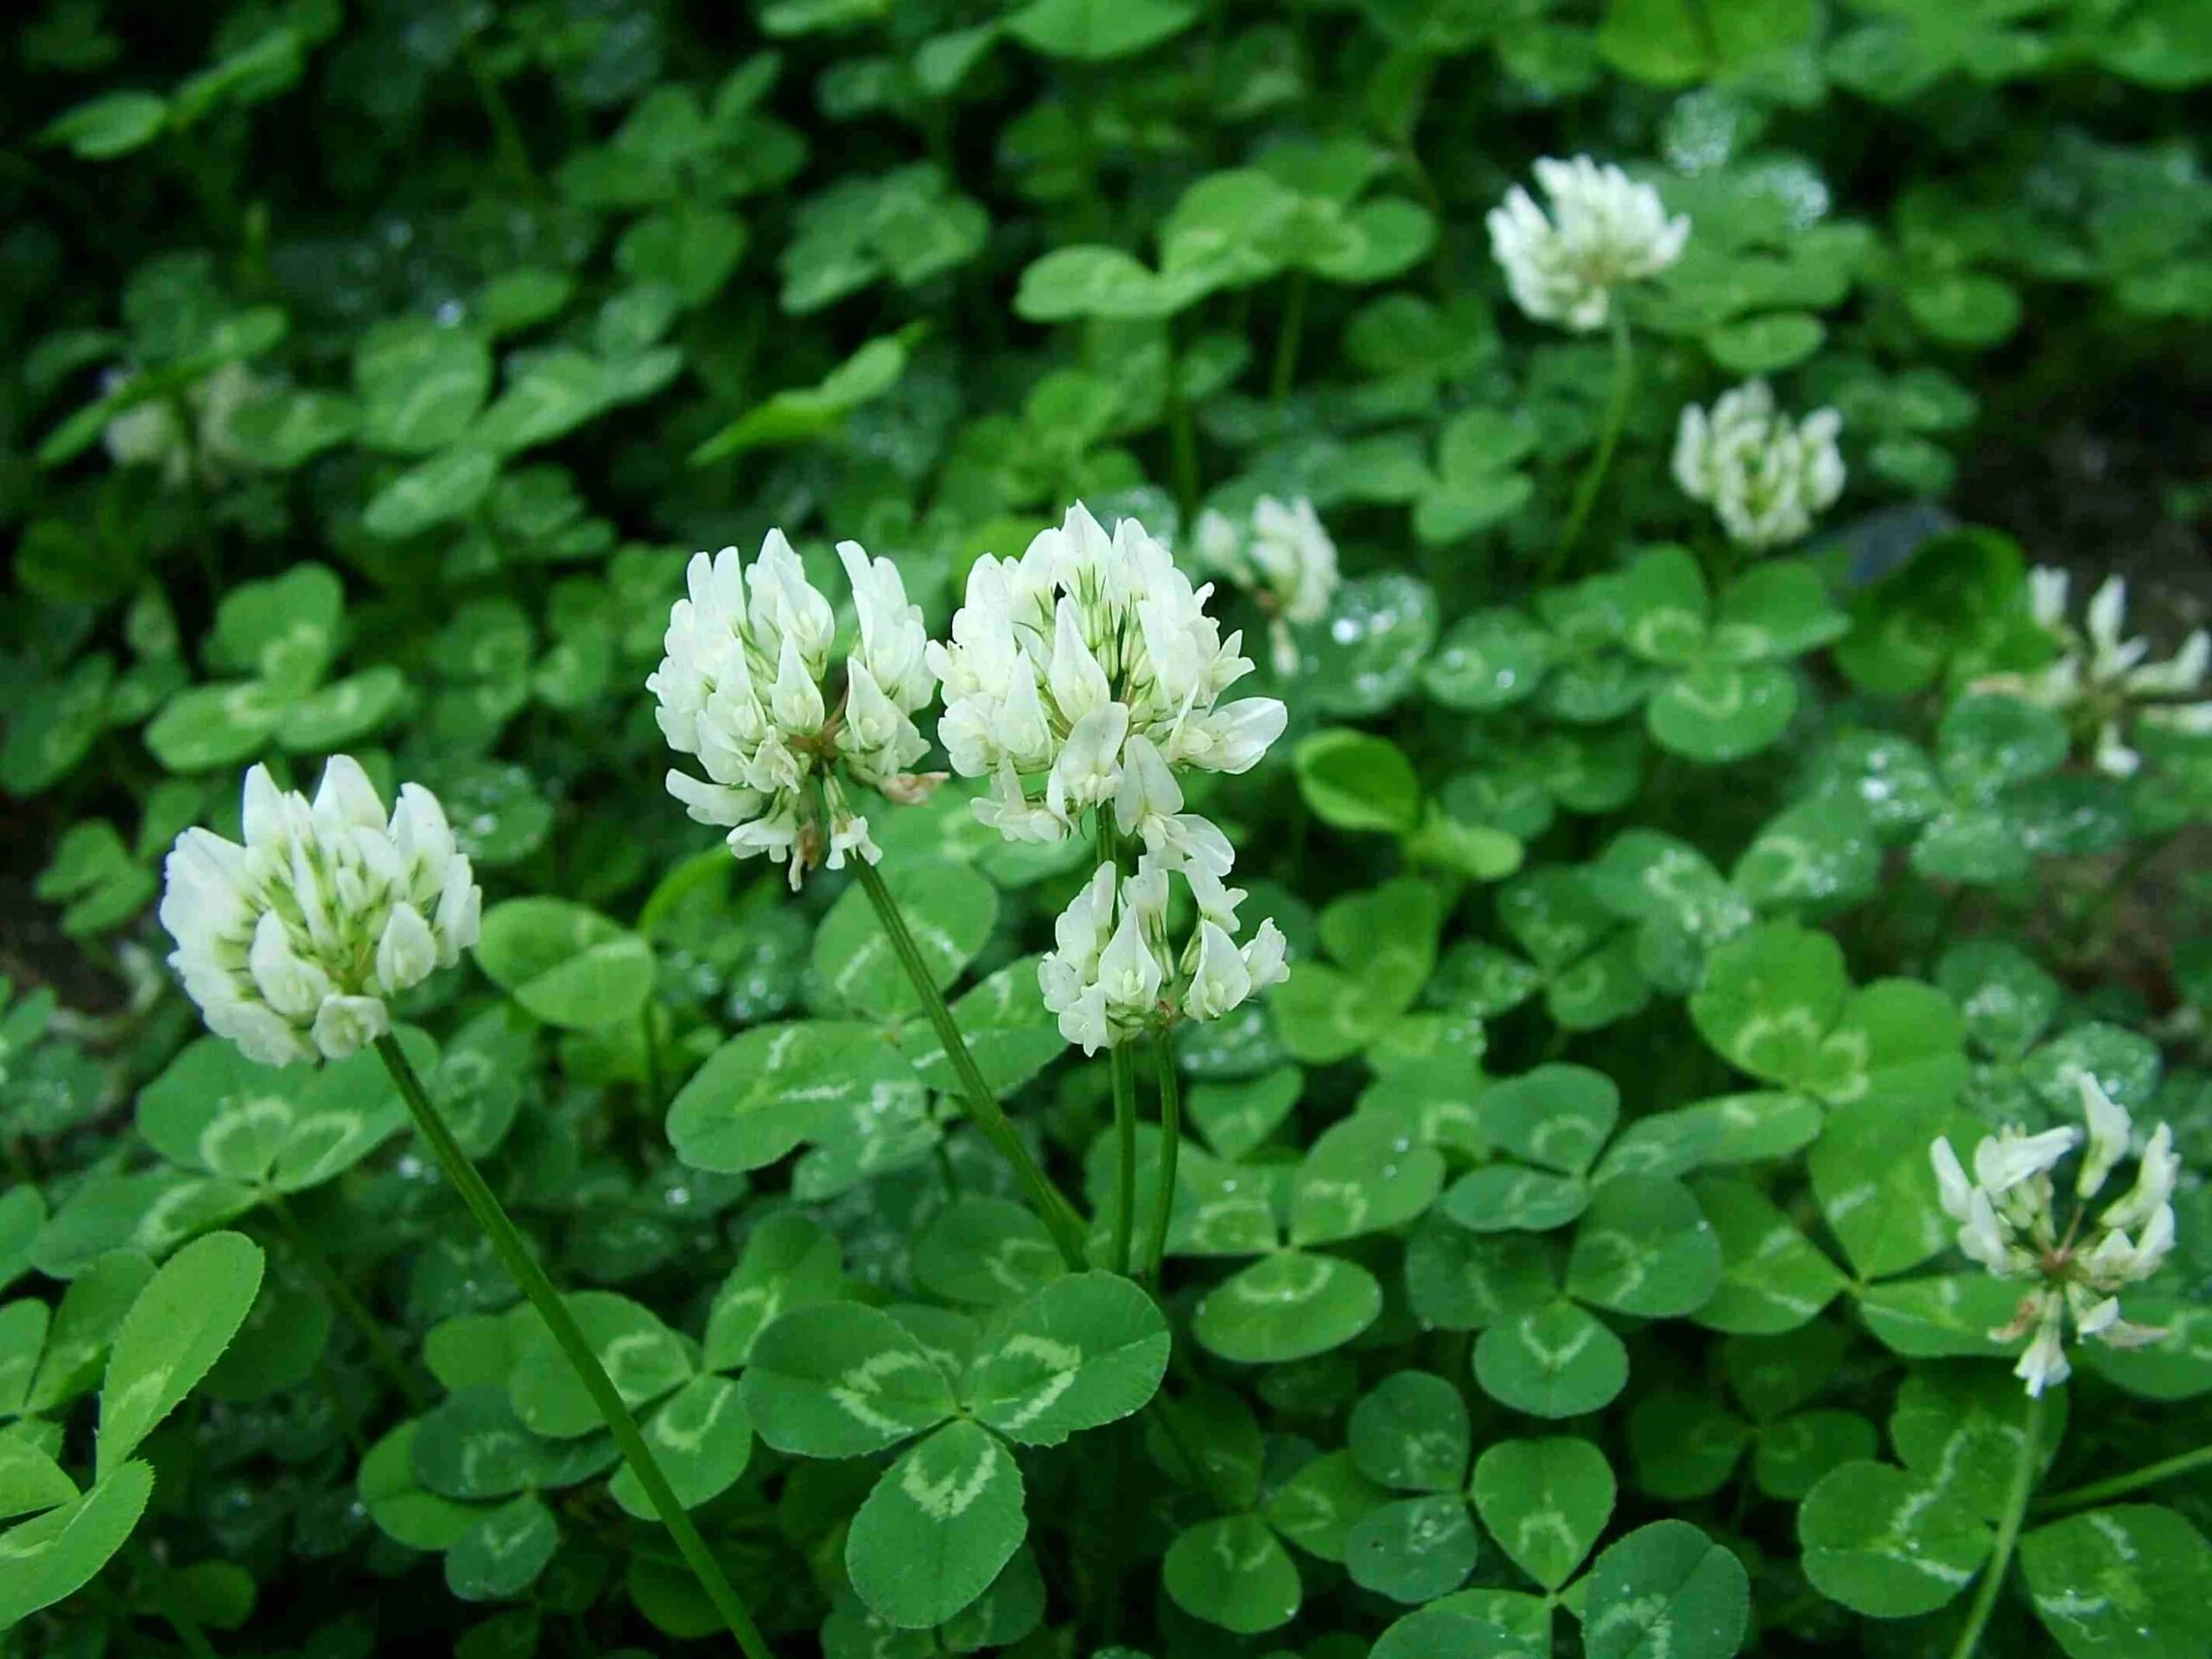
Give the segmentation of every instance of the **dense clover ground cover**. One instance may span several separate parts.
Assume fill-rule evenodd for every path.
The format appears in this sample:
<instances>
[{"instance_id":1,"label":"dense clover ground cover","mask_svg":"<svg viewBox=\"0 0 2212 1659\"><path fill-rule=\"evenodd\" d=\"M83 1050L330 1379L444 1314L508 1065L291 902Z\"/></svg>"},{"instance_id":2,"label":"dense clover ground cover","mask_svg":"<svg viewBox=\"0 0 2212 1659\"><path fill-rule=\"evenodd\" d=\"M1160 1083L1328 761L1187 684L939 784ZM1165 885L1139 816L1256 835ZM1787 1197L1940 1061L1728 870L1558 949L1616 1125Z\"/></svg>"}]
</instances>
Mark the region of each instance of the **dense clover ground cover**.
<instances>
[{"instance_id":1,"label":"dense clover ground cover","mask_svg":"<svg viewBox=\"0 0 2212 1659\"><path fill-rule=\"evenodd\" d=\"M1724 1659L1735 1655L2212 1656L2212 701L2202 575L2212 198L2201 151L2212 13L2195 0L803 0L40 3L12 20L0 177L0 517L13 543L1 617L0 1654L547 1656L715 1650L833 1659ZM2055 454L2099 470L2130 539L2085 544L2037 504Z\"/></svg>"}]
</instances>

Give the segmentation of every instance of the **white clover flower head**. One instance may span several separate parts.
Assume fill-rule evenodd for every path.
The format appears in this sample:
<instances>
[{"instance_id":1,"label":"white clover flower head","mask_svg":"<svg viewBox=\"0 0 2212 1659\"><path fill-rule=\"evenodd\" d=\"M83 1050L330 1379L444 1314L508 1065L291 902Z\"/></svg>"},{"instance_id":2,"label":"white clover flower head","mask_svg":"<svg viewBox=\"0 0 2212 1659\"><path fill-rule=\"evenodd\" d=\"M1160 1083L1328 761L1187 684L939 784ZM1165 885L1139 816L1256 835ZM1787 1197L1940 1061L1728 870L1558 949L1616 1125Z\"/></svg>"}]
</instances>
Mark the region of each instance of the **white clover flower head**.
<instances>
[{"instance_id":1,"label":"white clover flower head","mask_svg":"<svg viewBox=\"0 0 2212 1659\"><path fill-rule=\"evenodd\" d=\"M1691 227L1686 216L1669 218L1656 188L1631 181L1619 168L1582 156L1569 161L1541 159L1533 170L1552 208L1548 218L1525 188L1516 186L1486 219L1494 257L1503 270L1515 302L1531 318L1586 333L1606 324L1615 289L1665 270L1680 258Z\"/></svg>"},{"instance_id":2,"label":"white clover flower head","mask_svg":"<svg viewBox=\"0 0 2212 1659\"><path fill-rule=\"evenodd\" d=\"M1141 855L1135 874L1119 877L1114 865L1103 863L1055 922L1055 949L1040 961L1039 976L1043 996L1067 1040L1092 1053L1149 1031L1164 1031L1181 1020L1217 1020L1287 975L1287 944L1273 919L1263 919L1249 941L1237 944L1235 908L1245 895L1198 864L1180 869L1198 903L1200 922L1179 951L1167 938L1170 868L1152 853Z\"/></svg>"},{"instance_id":3,"label":"white clover flower head","mask_svg":"<svg viewBox=\"0 0 2212 1659\"><path fill-rule=\"evenodd\" d=\"M112 417L103 429L101 443L116 465L156 467L167 488L181 488L196 474L212 485L252 469L255 463L237 438L238 414L268 397L270 385L244 362L233 359L219 365L182 391L182 412L190 416L188 426L175 398L156 397L132 405ZM117 365L103 375L103 392L111 394L139 378L136 370Z\"/></svg>"},{"instance_id":4,"label":"white clover flower head","mask_svg":"<svg viewBox=\"0 0 2212 1659\"><path fill-rule=\"evenodd\" d=\"M442 967L450 967L477 941L482 899L467 857L459 851L439 801L420 785L404 784L390 814L362 768L350 756L331 756L314 798L279 790L265 767L256 766L245 777L242 846L196 826L181 835L167 860L160 919L178 946L169 960L211 1029L264 1065L343 1058L391 1030L388 1001Z\"/></svg>"},{"instance_id":5,"label":"white clover flower head","mask_svg":"<svg viewBox=\"0 0 2212 1659\"><path fill-rule=\"evenodd\" d=\"M1253 597L1268 616L1271 658L1278 675L1294 673L1300 659L1292 626L1316 622L1326 615L1340 580L1338 554L1309 498L1299 496L1286 503L1270 496L1260 497L1245 523L1209 508L1196 526L1195 550L1201 563Z\"/></svg>"},{"instance_id":6,"label":"white clover flower head","mask_svg":"<svg viewBox=\"0 0 2212 1659\"><path fill-rule=\"evenodd\" d=\"M1796 422L1777 410L1768 383L1754 380L1722 395L1709 411L1692 404L1682 410L1673 458L1673 474L1686 496L1712 507L1732 543L1763 551L1798 540L1809 532L1817 516L1839 498L1847 476L1839 446L1841 416L1833 409L1821 409Z\"/></svg>"},{"instance_id":7,"label":"white clover flower head","mask_svg":"<svg viewBox=\"0 0 2212 1659\"><path fill-rule=\"evenodd\" d=\"M671 769L666 785L695 820L728 829L728 845L740 858L759 854L786 866L793 888L816 864L842 868L849 855L874 861L879 853L843 785L849 779L903 803L925 798L933 780L908 770L928 749L912 719L935 691L921 610L907 601L896 565L846 541L836 548L854 596L857 637L842 667L842 686L830 681L836 620L830 601L809 582L801 561L780 531L770 531L749 566L734 548L693 556L687 572L687 595L672 606L661 664L645 683L657 699L657 719L672 749L697 760L706 777Z\"/></svg>"},{"instance_id":8,"label":"white clover flower head","mask_svg":"<svg viewBox=\"0 0 2212 1659\"><path fill-rule=\"evenodd\" d=\"M2175 1213L2171 1202L2181 1172L2170 1127L2160 1123L2146 1142L2133 1188L2093 1217L2088 1206L2128 1152L2133 1128L2129 1114L2086 1073L2079 1084L2088 1135L2069 1125L2031 1135L2010 1127L1983 1139L1974 1149L1972 1179L1945 1137L1929 1147L1939 1203L1955 1227L1961 1253L1999 1279L2032 1281L2012 1322L1989 1333L1994 1341L2028 1340L2015 1371L2033 1395L2064 1380L2071 1370L2065 1351L2065 1320L2073 1318L2076 1338L2133 1347L2162 1339L2164 1331L2125 1321L2118 1293L2158 1273L2175 1245ZM2056 1188L2051 1173L2078 1146L2085 1146L2072 1216L2063 1230L2056 1215Z\"/></svg>"},{"instance_id":9,"label":"white clover flower head","mask_svg":"<svg viewBox=\"0 0 2212 1659\"><path fill-rule=\"evenodd\" d=\"M1062 840L1086 811L1117 800L1139 739L1166 768L1241 772L1253 766L1283 728L1287 712L1277 699L1254 697L1223 702L1222 694L1252 669L1236 632L1224 640L1205 607L1212 585L1193 588L1164 546L1126 518L1110 536L1079 503L1059 527L1039 533L1020 559L982 556L972 569L949 644L930 644L927 663L944 683L944 710L938 734L957 772L992 779L991 791L976 804L977 817L1012 839Z\"/></svg>"},{"instance_id":10,"label":"white clover flower head","mask_svg":"<svg viewBox=\"0 0 2212 1659\"><path fill-rule=\"evenodd\" d=\"M2130 778L2140 770L2143 757L2129 739L2136 724L2193 734L2212 734L2212 700L2196 700L2212 666L2212 634L2200 628L2190 633L2172 658L2150 661L2151 643L2145 637L2126 635L2126 582L2121 575L2110 575L2095 589L2077 627L2068 614L2069 575L2063 569L2040 567L2030 572L2030 613L2057 649L2054 660L2033 672L1992 675L1975 682L1974 690L2001 691L2066 715L2093 767L2111 778Z\"/></svg>"}]
</instances>

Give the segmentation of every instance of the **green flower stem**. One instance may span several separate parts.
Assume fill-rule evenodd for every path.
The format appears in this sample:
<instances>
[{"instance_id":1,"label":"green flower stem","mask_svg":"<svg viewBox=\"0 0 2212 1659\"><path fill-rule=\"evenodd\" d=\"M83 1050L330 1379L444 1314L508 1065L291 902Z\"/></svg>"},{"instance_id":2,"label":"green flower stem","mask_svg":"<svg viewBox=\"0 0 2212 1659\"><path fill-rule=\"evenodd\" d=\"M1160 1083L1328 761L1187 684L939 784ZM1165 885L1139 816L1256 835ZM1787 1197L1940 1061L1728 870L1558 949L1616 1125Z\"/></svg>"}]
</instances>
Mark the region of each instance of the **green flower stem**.
<instances>
[{"instance_id":1,"label":"green flower stem","mask_svg":"<svg viewBox=\"0 0 2212 1659\"><path fill-rule=\"evenodd\" d=\"M1279 404L1287 397L1294 380L1300 346L1309 284L1308 274L1303 270L1294 270L1289 276L1270 378L1270 401Z\"/></svg>"},{"instance_id":2,"label":"green flower stem","mask_svg":"<svg viewBox=\"0 0 2212 1659\"><path fill-rule=\"evenodd\" d=\"M657 1020L658 1007L657 1001L650 996L639 1011L643 1053L645 1104L651 1120L657 1124L664 1117L665 1109L664 1069Z\"/></svg>"},{"instance_id":3,"label":"green flower stem","mask_svg":"<svg viewBox=\"0 0 2212 1659\"><path fill-rule=\"evenodd\" d=\"M2063 1512L2087 1507L2130 1494L2139 1490L2212 1465L2212 1444L2120 1476L2051 1495L2033 1505L2037 1515Z\"/></svg>"},{"instance_id":4,"label":"green flower stem","mask_svg":"<svg viewBox=\"0 0 2212 1659\"><path fill-rule=\"evenodd\" d=\"M1192 414L1184 391L1184 365L1174 316L1165 318L1163 327L1166 350L1166 409L1178 505L1185 535L1188 535L1197 513L1200 486L1200 470Z\"/></svg>"},{"instance_id":5,"label":"green flower stem","mask_svg":"<svg viewBox=\"0 0 2212 1659\"><path fill-rule=\"evenodd\" d=\"M1033 1158L982 1074L923 958L899 907L874 865L856 860L858 878L963 1086L969 1117L1014 1171L1047 1226L1067 1265L1077 1272L1087 1268L1084 1225L1071 1203Z\"/></svg>"},{"instance_id":6,"label":"green flower stem","mask_svg":"<svg viewBox=\"0 0 2212 1659\"><path fill-rule=\"evenodd\" d=\"M1972 1659L2000 1592L2037 1477L2037 1465L2042 1454L2041 1427L2046 1402L2043 1395L2031 1396L2005 1509L1989 1560L1986 1566L1965 1624L1952 1651L1952 1659Z\"/></svg>"},{"instance_id":7,"label":"green flower stem","mask_svg":"<svg viewBox=\"0 0 2212 1659\"><path fill-rule=\"evenodd\" d=\"M1613 368L1611 385L1596 447L1573 493L1567 521L1543 569L1543 582L1551 583L1566 572L1611 465L1632 397L1635 381L1633 349L1627 317L1616 297L1610 308Z\"/></svg>"},{"instance_id":8,"label":"green flower stem","mask_svg":"<svg viewBox=\"0 0 2212 1659\"><path fill-rule=\"evenodd\" d=\"M1115 1272L1128 1274L1131 1266L1136 1205L1137 1124L1135 1080L1135 1058L1128 1042L1114 1042L1109 1047L1116 1150L1116 1205L1112 1223L1111 1264Z\"/></svg>"},{"instance_id":9,"label":"green flower stem","mask_svg":"<svg viewBox=\"0 0 2212 1659\"><path fill-rule=\"evenodd\" d=\"M378 1038L376 1046L410 1109L418 1129L494 1249L547 1326L605 1421L628 1466L636 1476L683 1558L747 1659L773 1659L749 1612L670 1485L633 1418L557 1289L530 1252L518 1230L431 1102L395 1037Z\"/></svg>"},{"instance_id":10,"label":"green flower stem","mask_svg":"<svg viewBox=\"0 0 2212 1659\"><path fill-rule=\"evenodd\" d=\"M1155 1042L1160 1117L1161 1145L1156 1175L1155 1201L1143 1273L1147 1283L1158 1285L1174 1204L1181 1129L1179 1082L1172 1046L1162 1033Z\"/></svg>"},{"instance_id":11,"label":"green flower stem","mask_svg":"<svg viewBox=\"0 0 2212 1659\"><path fill-rule=\"evenodd\" d=\"M1135 1235L1136 1201L1137 1125L1135 1079L1135 1057L1126 1042L1110 1042L1108 1049L1116 1148L1116 1181L1111 1230L1110 1263L1114 1271L1126 1275L1130 1270ZM1098 864L1113 866L1120 877L1120 846L1110 804L1097 809L1096 836Z\"/></svg>"},{"instance_id":12,"label":"green flower stem","mask_svg":"<svg viewBox=\"0 0 2212 1659\"><path fill-rule=\"evenodd\" d=\"M501 164L518 188L535 192L539 182L518 125L505 92L484 54L472 44L464 48L464 59L490 129Z\"/></svg>"},{"instance_id":13,"label":"green flower stem","mask_svg":"<svg viewBox=\"0 0 2212 1659\"><path fill-rule=\"evenodd\" d=\"M433 1396L410 1370L385 1332L382 1324L358 1297L312 1236L300 1223L282 1193L269 1193L270 1206L295 1258L364 1339L374 1363L413 1410L421 1413L435 1403Z\"/></svg>"}]
</instances>

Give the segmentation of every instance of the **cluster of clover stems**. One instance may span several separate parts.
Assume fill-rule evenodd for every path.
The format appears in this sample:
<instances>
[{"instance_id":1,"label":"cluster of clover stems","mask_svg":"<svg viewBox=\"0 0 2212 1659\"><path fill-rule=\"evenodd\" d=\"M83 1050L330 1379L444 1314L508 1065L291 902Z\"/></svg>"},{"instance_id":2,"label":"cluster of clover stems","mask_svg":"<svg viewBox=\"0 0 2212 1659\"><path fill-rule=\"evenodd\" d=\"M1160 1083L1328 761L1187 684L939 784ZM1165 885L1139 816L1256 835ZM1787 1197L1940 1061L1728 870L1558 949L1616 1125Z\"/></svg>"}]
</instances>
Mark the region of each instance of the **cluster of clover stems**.
<instances>
[{"instance_id":1,"label":"cluster of clover stems","mask_svg":"<svg viewBox=\"0 0 2212 1659\"><path fill-rule=\"evenodd\" d=\"M938 737L957 772L988 781L975 813L1011 841L1090 840L1095 874L1058 919L1039 986L1067 1040L1109 1055L1118 1177L1104 1246L1115 1271L1134 1266L1139 1137L1133 1042L1150 1039L1157 1063L1161 1137L1142 1273L1156 1281L1172 1218L1180 1136L1179 1084L1167 1033L1180 1020L1217 1019L1285 975L1285 941L1269 919L1239 944L1233 849L1217 825L1185 809L1178 773L1248 771L1285 728L1281 702L1223 695L1254 667L1162 543L1128 518L1109 533L1079 504L1018 558L979 558L946 642L932 641L892 561L839 543L857 625L842 663L831 662L836 614L779 531L748 565L734 549L694 557L649 687L664 736L698 771L671 770L667 785L696 820L724 828L732 854L782 862L795 889L813 868L852 868L956 1073L969 1120L1014 1170L1070 1268L1087 1267L1090 1229L1024 1143L976 1062L889 886L855 788L900 805L924 802L946 776L912 770L931 749L913 718L942 695ZM337 1059L373 1044L441 1166L582 1382L678 1549L748 1659L769 1659L757 1625L681 1503L567 1304L435 1106L391 1029L389 1001L475 944L481 893L434 796L405 784L391 814L358 763L333 756L314 800L281 790L259 766L245 779L242 844L190 829L168 856L162 920L178 944L170 961L212 1030L265 1065ZM1611 327L1615 371L1596 442L1545 570L1562 574L1591 513L1619 438L1634 385L1630 327L1614 290L1661 272L1680 257L1690 226L1617 168L1580 158L1537 164L1550 215L1517 187L1488 220L1494 252L1522 310L1579 333ZM1802 536L1844 481L1833 410L1793 423L1758 381L1681 416L1673 468L1685 494L1712 507L1731 542L1758 551ZM1192 555L1260 604L1279 673L1300 663L1293 627L1325 617L1338 580L1337 551L1308 502L1261 499L1248 521L1210 512L1194 524ZM2120 596L2110 589L2092 604L2088 651L2063 626L2063 590L2045 582L2037 611L2069 652L2031 691L2095 720L2101 763L2125 766L2116 725L2126 700L2183 695L2202 681L2208 649L2200 635L2174 664L2149 668L2119 635ZM149 418L108 438L183 455L182 431ZM1179 950L1167 937L1170 877L1183 880L1200 919ZM2051 1313L2030 1350L2048 1377L2057 1324ZM2142 716L2202 722L2204 706ZM1979 1605L1959 1651L1969 1652L1988 1610Z\"/></svg>"}]
</instances>

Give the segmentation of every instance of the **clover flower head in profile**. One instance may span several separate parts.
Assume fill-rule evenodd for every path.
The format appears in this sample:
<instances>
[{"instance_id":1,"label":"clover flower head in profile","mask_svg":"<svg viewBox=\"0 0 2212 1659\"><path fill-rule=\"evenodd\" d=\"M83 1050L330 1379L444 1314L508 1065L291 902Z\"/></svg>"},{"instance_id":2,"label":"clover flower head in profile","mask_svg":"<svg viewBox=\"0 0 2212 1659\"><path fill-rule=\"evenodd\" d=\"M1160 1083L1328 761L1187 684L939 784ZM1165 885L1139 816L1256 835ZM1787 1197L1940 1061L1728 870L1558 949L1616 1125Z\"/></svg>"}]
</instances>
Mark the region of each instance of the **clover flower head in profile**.
<instances>
[{"instance_id":1,"label":"clover flower head in profile","mask_svg":"<svg viewBox=\"0 0 2212 1659\"><path fill-rule=\"evenodd\" d=\"M1673 459L1674 478L1688 498L1711 506L1733 543L1762 551L1797 540L1810 531L1816 516L1838 499L1847 479L1838 442L1842 421L1835 410L1822 408L1796 422L1778 410L1767 383L1755 379L1719 397L1710 411L1691 404L1681 412Z\"/></svg>"},{"instance_id":2,"label":"clover flower head in profile","mask_svg":"<svg viewBox=\"0 0 2212 1659\"><path fill-rule=\"evenodd\" d=\"M439 801L419 785L404 784L390 813L359 764L346 754L330 757L314 798L279 789L264 766L253 766L244 782L243 845L196 827L183 831L167 859L160 919L178 946L169 959L213 1033L234 1041L249 1058L268 1065L345 1058L391 1030L389 1000L459 959L477 941L482 899L467 857L460 852Z\"/></svg>"},{"instance_id":3,"label":"clover flower head in profile","mask_svg":"<svg viewBox=\"0 0 2212 1659\"><path fill-rule=\"evenodd\" d=\"M2095 768L2109 776L2127 778L2141 769L2141 756L2130 741L2133 724L2196 734L2212 734L2212 701L2195 700L2212 664L2212 637L2201 629L2190 632L2173 658L2152 662L2150 640L2126 634L2126 582L2120 575L2107 576L2090 599L2078 628L2069 615L2069 575L2063 569L2044 567L2031 572L2031 604L2035 620L2058 649L2055 660L2033 673L1986 676L1974 689L2006 692L2068 715L2086 743Z\"/></svg>"},{"instance_id":4,"label":"clover flower head in profile","mask_svg":"<svg viewBox=\"0 0 2212 1659\"><path fill-rule=\"evenodd\" d=\"M1295 671L1300 658L1291 626L1318 621L1326 615L1339 581L1338 550L1309 499L1300 495L1287 504L1271 496L1261 496L1244 522L1211 508L1200 516L1195 529L1195 551L1204 566L1252 595L1268 616L1270 648L1276 673L1287 675Z\"/></svg>"},{"instance_id":5,"label":"clover flower head in profile","mask_svg":"<svg viewBox=\"0 0 2212 1659\"><path fill-rule=\"evenodd\" d=\"M2166 1332L2123 1320L2118 1293L2156 1273L2175 1244L2175 1213L2171 1202L2180 1171L2171 1127L2162 1122L2146 1140L2133 1186L2093 1217L2088 1206L2129 1152L2134 1127L2127 1111L2109 1098L2094 1077L2083 1074L2079 1084L2088 1131L2065 1125L2032 1135L2009 1126L1977 1144L1970 1175L1945 1137L1934 1141L1929 1151L1943 1211L1957 1226L1957 1243L1964 1254L1999 1278L2022 1281L2028 1286L2013 1321L1989 1333L1993 1341L2029 1340L2014 1370L2034 1396L2071 1374L2065 1348L2065 1321L2070 1316L2077 1338L2127 1348L2158 1341ZM2056 1213L2055 1168L2078 1147L2085 1148L2073 1185L2071 1216L2062 1231Z\"/></svg>"},{"instance_id":6,"label":"clover flower head in profile","mask_svg":"<svg viewBox=\"0 0 2212 1659\"><path fill-rule=\"evenodd\" d=\"M1061 1034L1090 1054L1150 1031L1160 1032L1185 1020L1218 1019L1287 975L1287 943L1273 919L1263 919L1247 942L1238 944L1236 908L1246 895L1199 862L1185 862L1179 868L1197 903L1198 924L1179 952L1168 937L1171 872L1164 861L1148 851L1140 856L1135 874L1121 876L1113 864L1103 864L1055 922L1056 949L1039 962L1039 978L1046 1006L1057 1015Z\"/></svg>"},{"instance_id":7,"label":"clover flower head in profile","mask_svg":"<svg viewBox=\"0 0 2212 1659\"><path fill-rule=\"evenodd\" d=\"M238 415L268 395L270 386L245 363L233 359L219 365L185 390L181 401L189 427L174 401L156 397L133 404L111 418L102 430L102 444L117 466L148 465L157 468L167 488L181 488L197 474L205 482L218 483L253 466L237 435ZM119 366L108 370L103 379L103 391L111 395L138 378L134 370Z\"/></svg>"},{"instance_id":8,"label":"clover flower head in profile","mask_svg":"<svg viewBox=\"0 0 2212 1659\"><path fill-rule=\"evenodd\" d=\"M1552 208L1548 217L1525 188L1516 185L1486 219L1494 257L1504 271L1514 300L1529 317L1585 333L1603 327L1610 316L1615 289L1665 270L1680 258L1691 229L1686 216L1668 217L1656 189L1634 182L1616 165L1601 166L1585 155L1570 160L1541 159L1533 170Z\"/></svg>"},{"instance_id":9,"label":"clover flower head in profile","mask_svg":"<svg viewBox=\"0 0 2212 1659\"><path fill-rule=\"evenodd\" d=\"M907 601L896 565L849 541L837 545L857 610L857 636L835 680L830 674L836 620L830 600L809 582L799 558L780 531L771 530L749 566L734 548L693 556L688 569L688 594L672 606L661 664L645 683L657 697L657 720L671 748L698 761L705 778L672 768L666 786L696 821L728 828L727 843L740 858L760 853L786 866L794 889L817 864L841 869L849 853L874 861L880 854L843 786L849 779L904 803L924 798L936 780L908 770L928 749L912 720L935 690L920 608Z\"/></svg>"},{"instance_id":10,"label":"clover flower head in profile","mask_svg":"<svg viewBox=\"0 0 2212 1659\"><path fill-rule=\"evenodd\" d=\"M971 570L948 645L931 644L928 661L944 682L944 711L938 732L956 772L992 779L990 792L975 804L978 817L1013 840L1057 841L1067 837L1084 812L1115 802L1122 827L1165 855L1178 837L1205 832L1228 867L1220 832L1182 812L1173 772L1193 768L1238 774L1252 767L1285 727L1285 706L1266 696L1222 701L1223 693L1253 669L1236 632L1224 639L1205 608L1212 585L1193 588L1164 546L1128 518L1110 534L1078 503L1059 527L1040 532L1020 558L981 556Z\"/></svg>"}]
</instances>

